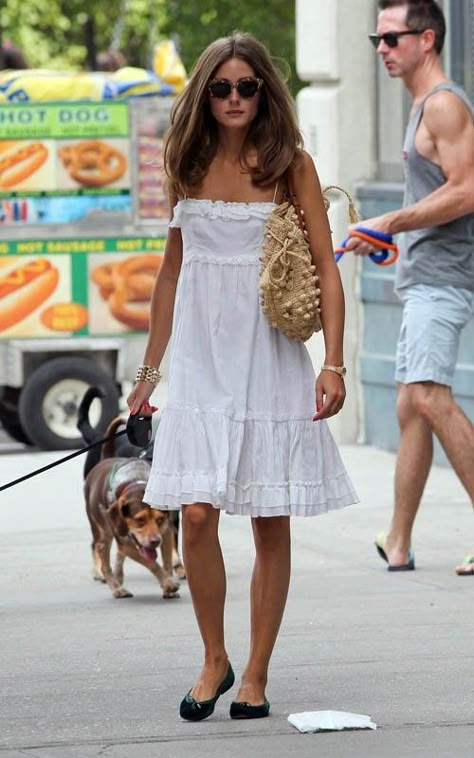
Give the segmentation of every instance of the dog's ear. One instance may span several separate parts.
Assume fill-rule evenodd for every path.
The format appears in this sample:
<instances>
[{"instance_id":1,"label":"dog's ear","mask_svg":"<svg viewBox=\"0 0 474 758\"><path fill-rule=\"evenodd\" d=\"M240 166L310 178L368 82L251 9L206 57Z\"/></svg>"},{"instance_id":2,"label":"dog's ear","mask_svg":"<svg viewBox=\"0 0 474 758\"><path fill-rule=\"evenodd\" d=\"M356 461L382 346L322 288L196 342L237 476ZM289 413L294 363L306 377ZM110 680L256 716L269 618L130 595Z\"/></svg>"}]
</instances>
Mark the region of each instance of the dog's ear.
<instances>
[{"instance_id":1,"label":"dog's ear","mask_svg":"<svg viewBox=\"0 0 474 758\"><path fill-rule=\"evenodd\" d=\"M114 532L119 536L126 536L128 533L128 529L126 524L124 520L123 508L121 508L119 502L115 501L107 510L109 516L113 526Z\"/></svg>"},{"instance_id":2,"label":"dog's ear","mask_svg":"<svg viewBox=\"0 0 474 758\"><path fill-rule=\"evenodd\" d=\"M128 503L122 503L124 504L119 504L120 511L123 517L126 518L130 518L131 514L130 507Z\"/></svg>"}]
</instances>

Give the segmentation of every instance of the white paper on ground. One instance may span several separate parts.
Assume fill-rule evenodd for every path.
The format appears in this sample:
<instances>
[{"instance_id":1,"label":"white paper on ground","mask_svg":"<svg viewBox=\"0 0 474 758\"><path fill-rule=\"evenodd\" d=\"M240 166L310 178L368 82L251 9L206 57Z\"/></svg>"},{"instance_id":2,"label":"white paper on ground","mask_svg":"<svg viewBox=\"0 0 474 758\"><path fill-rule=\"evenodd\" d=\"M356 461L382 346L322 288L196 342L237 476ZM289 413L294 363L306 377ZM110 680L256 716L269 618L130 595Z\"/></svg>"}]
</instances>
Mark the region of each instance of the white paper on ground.
<instances>
[{"instance_id":1,"label":"white paper on ground","mask_svg":"<svg viewBox=\"0 0 474 758\"><path fill-rule=\"evenodd\" d=\"M377 725L371 721L370 716L363 715L346 712L334 711L331 710L327 711L317 711L296 713L288 715L288 721L302 733L322 731L337 731L347 729L377 729Z\"/></svg>"}]
</instances>

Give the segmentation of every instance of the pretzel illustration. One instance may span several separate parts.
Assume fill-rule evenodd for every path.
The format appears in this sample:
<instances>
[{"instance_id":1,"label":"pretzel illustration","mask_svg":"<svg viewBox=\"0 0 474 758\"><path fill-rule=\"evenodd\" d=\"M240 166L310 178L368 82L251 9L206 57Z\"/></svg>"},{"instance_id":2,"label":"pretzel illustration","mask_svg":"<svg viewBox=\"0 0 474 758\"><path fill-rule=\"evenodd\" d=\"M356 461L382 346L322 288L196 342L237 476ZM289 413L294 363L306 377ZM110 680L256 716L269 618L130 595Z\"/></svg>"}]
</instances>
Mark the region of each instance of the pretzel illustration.
<instances>
[{"instance_id":1,"label":"pretzel illustration","mask_svg":"<svg viewBox=\"0 0 474 758\"><path fill-rule=\"evenodd\" d=\"M126 169L127 163L126 159L122 152L110 145L100 140L87 140L76 144L64 147L59 150L59 155L62 160L72 179L86 187L100 187L112 183L122 177Z\"/></svg>"},{"instance_id":2,"label":"pretzel illustration","mask_svg":"<svg viewBox=\"0 0 474 758\"><path fill-rule=\"evenodd\" d=\"M161 255L145 254L131 257L120 263L104 264L95 268L91 275L92 280L96 283L103 298L107 301L111 314L119 321L132 329L139 330L147 330L149 325L149 319L150 301L153 289L154 280L162 262ZM144 307L140 308L135 307L137 303L145 303Z\"/></svg>"},{"instance_id":3,"label":"pretzel illustration","mask_svg":"<svg viewBox=\"0 0 474 758\"><path fill-rule=\"evenodd\" d=\"M150 254L133 256L118 264L116 268L113 272L113 277L120 277L127 280L132 276L136 276L140 274L147 275L148 278L152 277L155 278L157 271L158 271L162 261L162 256Z\"/></svg>"},{"instance_id":4,"label":"pretzel illustration","mask_svg":"<svg viewBox=\"0 0 474 758\"><path fill-rule=\"evenodd\" d=\"M42 166L48 157L48 151L44 144L40 142L32 142L22 147L0 159L0 188L7 189L13 187L26 179L30 176Z\"/></svg>"},{"instance_id":5,"label":"pretzel illustration","mask_svg":"<svg viewBox=\"0 0 474 758\"><path fill-rule=\"evenodd\" d=\"M104 300L108 300L115 288L120 289L122 286L121 278L117 272L118 264L105 264L94 269L91 275L92 280L98 285L101 296ZM127 281L134 294L141 300L150 300L153 287L153 279L150 274L140 272L130 274ZM156 275L156 266L152 272Z\"/></svg>"},{"instance_id":6,"label":"pretzel illustration","mask_svg":"<svg viewBox=\"0 0 474 758\"><path fill-rule=\"evenodd\" d=\"M91 274L91 279L98 287L101 295L106 301L114 289L113 273L117 265L114 263L107 263L94 268Z\"/></svg>"},{"instance_id":7,"label":"pretzel illustration","mask_svg":"<svg viewBox=\"0 0 474 758\"><path fill-rule=\"evenodd\" d=\"M139 298L130 285L128 284L120 289L117 289L109 296L108 303L111 314L119 321L132 329L139 330L147 330L149 325L149 318L150 310L149 305L149 300L146 301L146 305L142 308L131 307L130 303L134 303L146 300L143 298Z\"/></svg>"}]
</instances>

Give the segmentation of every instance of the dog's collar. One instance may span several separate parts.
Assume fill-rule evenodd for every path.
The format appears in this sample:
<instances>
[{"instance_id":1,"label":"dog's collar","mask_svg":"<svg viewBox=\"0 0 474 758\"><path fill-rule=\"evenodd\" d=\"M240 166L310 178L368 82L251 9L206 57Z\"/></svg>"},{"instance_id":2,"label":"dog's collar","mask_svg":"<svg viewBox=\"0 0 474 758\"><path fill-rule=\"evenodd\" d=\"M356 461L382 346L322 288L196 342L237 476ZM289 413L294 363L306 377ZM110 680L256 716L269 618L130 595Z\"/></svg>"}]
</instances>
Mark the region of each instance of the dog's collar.
<instances>
[{"instance_id":1,"label":"dog's collar","mask_svg":"<svg viewBox=\"0 0 474 758\"><path fill-rule=\"evenodd\" d=\"M119 494L123 494L125 488L133 485L146 486L147 481L150 469L150 464L144 459L134 459L120 460L114 463L110 470L107 483L107 503L110 505L115 502Z\"/></svg>"},{"instance_id":2,"label":"dog's collar","mask_svg":"<svg viewBox=\"0 0 474 758\"><path fill-rule=\"evenodd\" d=\"M107 501L110 503L114 502L116 498L115 494L116 492L114 484L115 477L117 472L120 467L121 463L115 463L110 470L108 479L107 490Z\"/></svg>"}]
</instances>

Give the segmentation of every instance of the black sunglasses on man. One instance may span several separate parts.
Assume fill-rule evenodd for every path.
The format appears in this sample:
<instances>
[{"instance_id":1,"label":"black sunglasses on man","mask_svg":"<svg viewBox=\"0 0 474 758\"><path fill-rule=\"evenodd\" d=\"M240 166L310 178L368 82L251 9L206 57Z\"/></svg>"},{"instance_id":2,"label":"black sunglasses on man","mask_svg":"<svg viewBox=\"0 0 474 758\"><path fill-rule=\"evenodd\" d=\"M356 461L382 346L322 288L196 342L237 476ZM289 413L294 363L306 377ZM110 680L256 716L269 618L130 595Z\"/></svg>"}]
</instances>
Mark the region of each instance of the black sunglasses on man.
<instances>
[{"instance_id":1,"label":"black sunglasses on man","mask_svg":"<svg viewBox=\"0 0 474 758\"><path fill-rule=\"evenodd\" d=\"M368 35L369 39L373 45L376 50L382 41L390 48L394 48L397 47L399 37L407 35L417 35L421 34L425 30L405 30L407 31L389 32L382 34L372 33Z\"/></svg>"}]
</instances>

